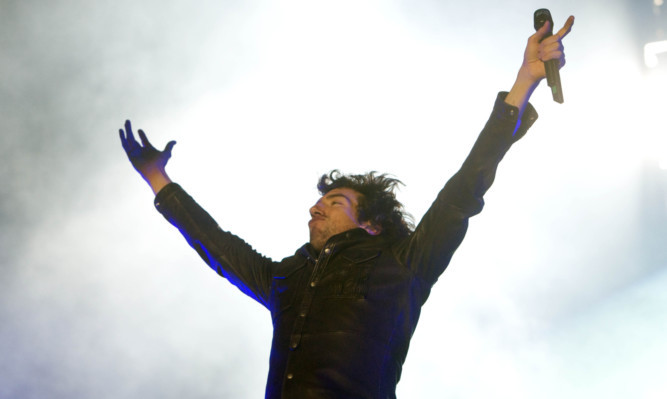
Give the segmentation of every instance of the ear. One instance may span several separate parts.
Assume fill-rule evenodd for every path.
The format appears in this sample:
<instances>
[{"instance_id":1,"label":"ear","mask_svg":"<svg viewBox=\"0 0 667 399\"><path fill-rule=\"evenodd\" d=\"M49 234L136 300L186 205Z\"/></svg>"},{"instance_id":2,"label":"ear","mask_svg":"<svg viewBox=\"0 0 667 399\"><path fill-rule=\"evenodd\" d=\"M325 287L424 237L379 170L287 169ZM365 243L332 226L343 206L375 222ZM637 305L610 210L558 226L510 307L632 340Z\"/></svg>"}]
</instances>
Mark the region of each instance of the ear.
<instances>
[{"instance_id":1,"label":"ear","mask_svg":"<svg viewBox=\"0 0 667 399\"><path fill-rule=\"evenodd\" d=\"M381 227L377 226L374 226L366 222L360 224L360 227L367 231L369 234L375 236L375 235L379 235L382 231Z\"/></svg>"}]
</instances>

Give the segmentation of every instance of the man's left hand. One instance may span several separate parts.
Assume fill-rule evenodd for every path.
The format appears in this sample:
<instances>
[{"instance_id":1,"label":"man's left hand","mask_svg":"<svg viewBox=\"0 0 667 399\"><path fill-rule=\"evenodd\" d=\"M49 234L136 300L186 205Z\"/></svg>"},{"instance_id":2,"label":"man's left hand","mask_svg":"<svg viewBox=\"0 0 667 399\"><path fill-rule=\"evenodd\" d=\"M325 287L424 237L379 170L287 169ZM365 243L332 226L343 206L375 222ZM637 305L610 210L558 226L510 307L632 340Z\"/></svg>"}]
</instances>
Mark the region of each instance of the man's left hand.
<instances>
[{"instance_id":1,"label":"man's left hand","mask_svg":"<svg viewBox=\"0 0 667 399\"><path fill-rule=\"evenodd\" d=\"M550 60L557 59L559 64L559 69L565 65L564 47L562 41L569 33L574 23L574 16L570 16L567 20L562 28L554 35L544 38L551 28L548 21L534 34L528 40L524 55L523 63L519 74L520 78L523 78L533 82L538 82L543 79L546 75L545 67L544 63Z\"/></svg>"}]
</instances>

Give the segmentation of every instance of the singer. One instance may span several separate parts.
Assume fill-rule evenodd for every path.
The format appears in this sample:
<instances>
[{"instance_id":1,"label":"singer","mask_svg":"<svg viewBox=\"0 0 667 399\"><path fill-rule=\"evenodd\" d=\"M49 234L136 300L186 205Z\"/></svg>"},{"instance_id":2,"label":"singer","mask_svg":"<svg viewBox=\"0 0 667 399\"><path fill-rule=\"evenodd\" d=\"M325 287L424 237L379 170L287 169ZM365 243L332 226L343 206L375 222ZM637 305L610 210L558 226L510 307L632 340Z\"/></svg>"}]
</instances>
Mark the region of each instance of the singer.
<instances>
[{"instance_id":1,"label":"singer","mask_svg":"<svg viewBox=\"0 0 667 399\"><path fill-rule=\"evenodd\" d=\"M499 92L489 119L459 170L451 177L415 228L393 193L400 181L384 174L345 175L336 171L323 175L316 186L322 196L310 209L310 240L292 255L278 261L264 257L241 239L225 230L177 184L171 181L165 170L175 142L170 141L162 152L154 148L143 131L138 129L140 142L136 140L129 120L119 132L122 145L132 165L155 192L155 206L169 222L178 228L188 242L212 269L269 310L273 321L273 336L266 390L266 398L394 398L412 335L432 287L443 272L466 234L469 218L481 212L484 195L492 184L499 162L514 143L526 134L538 116L528 100L545 75L545 61L556 60L561 68L565 63L562 40L570 31L575 19L571 16L556 35L543 38L552 27L547 23L529 38L515 83L509 92ZM286 186L282 196L290 193Z\"/></svg>"}]
</instances>

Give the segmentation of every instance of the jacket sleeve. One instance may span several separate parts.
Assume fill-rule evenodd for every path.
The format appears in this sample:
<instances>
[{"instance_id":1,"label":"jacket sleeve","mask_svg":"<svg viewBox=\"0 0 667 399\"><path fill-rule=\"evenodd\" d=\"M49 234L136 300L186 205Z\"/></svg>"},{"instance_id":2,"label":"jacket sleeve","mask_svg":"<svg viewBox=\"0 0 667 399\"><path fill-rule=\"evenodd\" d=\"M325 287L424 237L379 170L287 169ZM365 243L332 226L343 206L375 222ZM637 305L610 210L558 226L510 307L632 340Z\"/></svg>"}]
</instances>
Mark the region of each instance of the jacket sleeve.
<instances>
[{"instance_id":1,"label":"jacket sleeve","mask_svg":"<svg viewBox=\"0 0 667 399\"><path fill-rule=\"evenodd\" d=\"M189 244L202 258L207 264L221 276L227 279L242 291L268 308L269 304L269 296L272 278L271 273L274 262L270 259L261 255L248 244L238 237L221 229L213 218L198 204L177 183L171 183L166 186L156 195L155 204L158 211L172 224L178 228Z\"/></svg>"},{"instance_id":2,"label":"jacket sleeve","mask_svg":"<svg viewBox=\"0 0 667 399\"><path fill-rule=\"evenodd\" d=\"M527 131L537 118L537 114L532 105L528 104L520 121L518 117L518 108L504 102L507 93L500 92L490 117L460 169L450 178L420 222L413 233L395 247L395 254L417 277L428 291L448 265L451 258L465 236L469 218L481 212L484 204L483 197L493 182L498 165L513 143L520 139Z\"/></svg>"}]
</instances>

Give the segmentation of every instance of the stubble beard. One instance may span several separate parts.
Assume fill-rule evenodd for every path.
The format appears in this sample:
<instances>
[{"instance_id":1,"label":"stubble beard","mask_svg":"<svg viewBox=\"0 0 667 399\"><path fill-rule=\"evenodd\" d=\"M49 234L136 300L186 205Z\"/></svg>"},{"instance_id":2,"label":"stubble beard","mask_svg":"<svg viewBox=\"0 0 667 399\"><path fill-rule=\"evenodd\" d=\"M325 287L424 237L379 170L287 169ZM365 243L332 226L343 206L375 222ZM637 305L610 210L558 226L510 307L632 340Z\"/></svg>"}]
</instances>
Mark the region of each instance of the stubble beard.
<instances>
[{"instance_id":1,"label":"stubble beard","mask_svg":"<svg viewBox=\"0 0 667 399\"><path fill-rule=\"evenodd\" d=\"M310 227L310 243L316 251L322 250L324 246L330 237L334 235L331 227L325 224L320 223L319 227L316 224Z\"/></svg>"},{"instance_id":2,"label":"stubble beard","mask_svg":"<svg viewBox=\"0 0 667 399\"><path fill-rule=\"evenodd\" d=\"M310 232L310 243L313 247L315 250L319 252L323 247L329 237L326 237L326 235L323 231L315 229L311 229Z\"/></svg>"}]
</instances>

